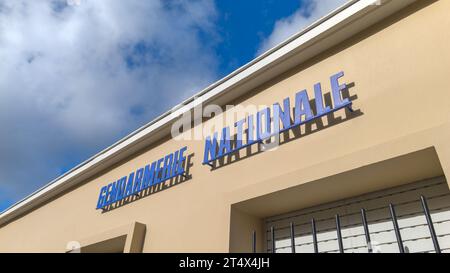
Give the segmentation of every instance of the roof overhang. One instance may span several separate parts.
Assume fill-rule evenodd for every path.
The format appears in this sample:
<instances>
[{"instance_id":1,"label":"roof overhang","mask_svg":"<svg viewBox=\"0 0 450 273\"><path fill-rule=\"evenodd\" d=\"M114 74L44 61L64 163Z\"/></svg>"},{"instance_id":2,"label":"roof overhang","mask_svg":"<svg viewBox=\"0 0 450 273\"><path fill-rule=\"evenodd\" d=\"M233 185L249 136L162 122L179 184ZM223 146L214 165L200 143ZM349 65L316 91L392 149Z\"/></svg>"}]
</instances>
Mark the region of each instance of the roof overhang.
<instances>
[{"instance_id":1,"label":"roof overhang","mask_svg":"<svg viewBox=\"0 0 450 273\"><path fill-rule=\"evenodd\" d=\"M0 225L3 225L60 194L87 180L94 175L121 161L170 134L171 126L182 114L192 110L198 103L224 105L265 82L301 64L324 51L334 46L418 0L404 0L400 1L388 0L352 0L288 39L227 76L216 82L139 129L87 160L10 207L0 214Z\"/></svg>"}]
</instances>

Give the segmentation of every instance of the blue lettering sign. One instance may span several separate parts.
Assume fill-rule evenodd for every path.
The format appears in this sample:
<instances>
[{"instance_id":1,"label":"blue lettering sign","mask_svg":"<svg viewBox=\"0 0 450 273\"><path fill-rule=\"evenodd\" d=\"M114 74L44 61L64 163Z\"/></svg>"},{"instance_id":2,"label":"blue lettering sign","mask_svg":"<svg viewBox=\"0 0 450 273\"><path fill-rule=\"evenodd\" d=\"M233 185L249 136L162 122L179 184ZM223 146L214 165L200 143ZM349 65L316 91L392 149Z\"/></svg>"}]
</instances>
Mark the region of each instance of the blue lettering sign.
<instances>
[{"instance_id":1,"label":"blue lettering sign","mask_svg":"<svg viewBox=\"0 0 450 273\"><path fill-rule=\"evenodd\" d=\"M339 79L345 75L342 71L330 77L332 96L334 104L333 107L325 105L322 92L322 88L320 83L314 84L314 102L310 101L307 90L302 90L295 94L295 107L291 109L290 98L284 98L282 107L279 103L273 103L273 116L271 116L271 108L266 108L256 113L256 118L251 114L245 119L239 121L234 124L236 131L236 145L231 147L230 127L225 127L223 130L219 140L217 131L214 133L212 139L210 136L206 137L204 156L203 163L212 166L212 162L220 158L238 151L244 148L271 138L277 134L281 133L341 109L346 108L351 109L352 102L347 98L342 98L342 90L346 89L346 84L339 84ZM243 141L243 133L247 130L247 139L245 144ZM314 103L316 113L312 111L311 103ZM292 112L294 121L292 123L291 116Z\"/></svg>"},{"instance_id":2,"label":"blue lettering sign","mask_svg":"<svg viewBox=\"0 0 450 273\"><path fill-rule=\"evenodd\" d=\"M103 209L110 205L133 195L136 195L152 186L166 181L185 173L186 157L185 153L188 147L184 147L179 150L155 161L130 173L128 176L124 176L113 182L101 188L96 209Z\"/></svg>"}]
</instances>

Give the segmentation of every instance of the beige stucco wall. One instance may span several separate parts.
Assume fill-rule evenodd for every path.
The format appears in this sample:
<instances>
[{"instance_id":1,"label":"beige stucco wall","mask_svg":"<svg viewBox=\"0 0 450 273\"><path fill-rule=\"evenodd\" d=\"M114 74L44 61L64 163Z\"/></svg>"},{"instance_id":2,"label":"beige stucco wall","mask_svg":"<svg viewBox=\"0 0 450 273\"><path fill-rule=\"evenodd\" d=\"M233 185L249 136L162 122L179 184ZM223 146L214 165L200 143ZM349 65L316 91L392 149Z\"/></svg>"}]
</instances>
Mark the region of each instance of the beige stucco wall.
<instances>
[{"instance_id":1,"label":"beige stucco wall","mask_svg":"<svg viewBox=\"0 0 450 273\"><path fill-rule=\"evenodd\" d=\"M322 54L307 64L268 82L238 102L244 105L253 104L270 105L290 96L292 101L296 91L307 88L309 95L313 96L312 86L320 80L325 94L330 91L329 76L341 70L345 71L344 81L355 85L349 89L350 96L358 96L353 102L355 110L360 110L362 115L283 144L275 151L258 154L213 171L202 165L204 141L177 141L169 139L149 149L108 171L101 174L79 187L0 228L0 251L65 252L67 242L91 237L114 228L138 222L146 225L146 234L143 248L144 252L197 251L217 252L242 251L246 247L240 246L239 238L250 238L248 233L237 234L235 226L230 227L230 220L243 218L244 212L231 213L231 205L249 199L306 183L311 183L314 194L310 202L320 201L320 192L330 192L327 188L314 188L314 181L399 156L430 147L435 148L445 175L450 172L450 148L446 143L450 138L450 83L448 75L450 68L450 33L450 19L447 15L450 8L450 1L422 1L390 19L367 30L336 48ZM99 190L103 186L177 149L188 145L188 154L192 154L191 180L105 213L95 210ZM251 228L259 223L258 215L239 223ZM354 181L362 193L365 189L364 182ZM346 111L336 112L336 117L346 118Z\"/></svg>"}]
</instances>

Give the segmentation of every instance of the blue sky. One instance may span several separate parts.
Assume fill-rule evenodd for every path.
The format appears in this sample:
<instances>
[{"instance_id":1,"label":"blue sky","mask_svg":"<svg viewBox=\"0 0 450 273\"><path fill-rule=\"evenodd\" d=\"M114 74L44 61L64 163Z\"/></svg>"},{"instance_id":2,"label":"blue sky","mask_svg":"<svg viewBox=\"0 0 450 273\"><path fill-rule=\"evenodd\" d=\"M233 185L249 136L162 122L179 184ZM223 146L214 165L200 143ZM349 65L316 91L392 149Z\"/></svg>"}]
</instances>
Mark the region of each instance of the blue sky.
<instances>
[{"instance_id":1,"label":"blue sky","mask_svg":"<svg viewBox=\"0 0 450 273\"><path fill-rule=\"evenodd\" d=\"M247 0L243 1L221 0L164 1L118 0L103 1L85 0L0 0L0 96L0 210L4 209L70 169L193 94L251 60L259 54L272 47L346 1L342 0Z\"/></svg>"},{"instance_id":2,"label":"blue sky","mask_svg":"<svg viewBox=\"0 0 450 273\"><path fill-rule=\"evenodd\" d=\"M270 35L274 27L274 23L279 19L288 17L301 7L303 1L284 1L280 5L280 1L270 0L265 1L255 0L248 0L246 1L216 1L217 7L220 12L218 23L217 23L221 39L216 48L220 67L219 67L221 75L224 76L247 62L251 61L256 55L263 39Z\"/></svg>"}]
</instances>

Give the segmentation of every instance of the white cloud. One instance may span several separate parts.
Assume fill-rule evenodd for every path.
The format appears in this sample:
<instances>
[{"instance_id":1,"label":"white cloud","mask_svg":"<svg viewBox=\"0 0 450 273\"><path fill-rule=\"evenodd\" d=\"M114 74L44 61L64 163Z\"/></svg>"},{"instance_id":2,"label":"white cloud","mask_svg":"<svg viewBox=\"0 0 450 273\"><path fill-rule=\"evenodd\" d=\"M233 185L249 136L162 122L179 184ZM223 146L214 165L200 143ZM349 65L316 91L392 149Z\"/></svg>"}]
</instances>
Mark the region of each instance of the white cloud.
<instances>
[{"instance_id":1,"label":"white cloud","mask_svg":"<svg viewBox=\"0 0 450 273\"><path fill-rule=\"evenodd\" d=\"M0 189L15 196L21 196L32 191L61 172L61 166L68 166L91 155L133 129L197 91L215 79L216 64L211 49L211 42L201 38L204 33L209 37L215 37L214 21L216 14L214 3L207 0L184 1L100 0L71 0L69 6L64 0L0 0Z\"/></svg>"},{"instance_id":2,"label":"white cloud","mask_svg":"<svg viewBox=\"0 0 450 273\"><path fill-rule=\"evenodd\" d=\"M258 55L266 51L282 42L292 35L300 31L312 23L349 0L307 0L302 2L301 7L290 16L277 21L271 34L265 39L263 41L258 51Z\"/></svg>"}]
</instances>

